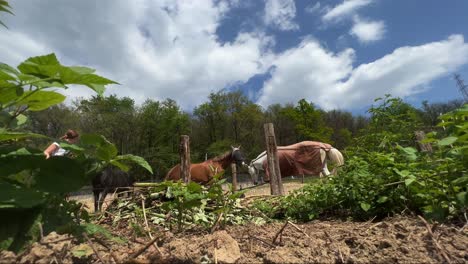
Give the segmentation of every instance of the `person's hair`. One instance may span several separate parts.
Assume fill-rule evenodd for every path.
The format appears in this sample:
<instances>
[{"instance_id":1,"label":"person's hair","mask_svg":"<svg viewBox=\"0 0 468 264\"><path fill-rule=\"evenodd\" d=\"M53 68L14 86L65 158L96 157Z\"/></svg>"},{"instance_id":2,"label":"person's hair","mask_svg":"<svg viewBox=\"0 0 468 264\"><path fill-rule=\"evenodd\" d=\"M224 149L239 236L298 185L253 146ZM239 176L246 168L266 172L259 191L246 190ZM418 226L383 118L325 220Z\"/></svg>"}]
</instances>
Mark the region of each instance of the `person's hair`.
<instances>
[{"instance_id":1,"label":"person's hair","mask_svg":"<svg viewBox=\"0 0 468 264\"><path fill-rule=\"evenodd\" d=\"M79 137L79 134L74 130L69 129L65 134L65 135L62 136L61 139L73 139Z\"/></svg>"}]
</instances>

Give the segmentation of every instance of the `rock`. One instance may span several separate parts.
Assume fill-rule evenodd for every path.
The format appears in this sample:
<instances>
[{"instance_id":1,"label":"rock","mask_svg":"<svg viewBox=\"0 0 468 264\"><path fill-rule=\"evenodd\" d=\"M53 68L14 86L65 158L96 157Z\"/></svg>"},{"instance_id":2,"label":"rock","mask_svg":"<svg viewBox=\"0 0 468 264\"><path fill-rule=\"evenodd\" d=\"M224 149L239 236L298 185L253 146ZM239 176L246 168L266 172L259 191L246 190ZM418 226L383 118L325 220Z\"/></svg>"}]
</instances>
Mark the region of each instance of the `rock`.
<instances>
[{"instance_id":1,"label":"rock","mask_svg":"<svg viewBox=\"0 0 468 264\"><path fill-rule=\"evenodd\" d=\"M216 255L218 263L235 263L241 256L240 249L237 241L232 238L227 232L223 230L224 231L217 231L211 236L211 240L216 247ZM213 251L214 253L214 248Z\"/></svg>"}]
</instances>

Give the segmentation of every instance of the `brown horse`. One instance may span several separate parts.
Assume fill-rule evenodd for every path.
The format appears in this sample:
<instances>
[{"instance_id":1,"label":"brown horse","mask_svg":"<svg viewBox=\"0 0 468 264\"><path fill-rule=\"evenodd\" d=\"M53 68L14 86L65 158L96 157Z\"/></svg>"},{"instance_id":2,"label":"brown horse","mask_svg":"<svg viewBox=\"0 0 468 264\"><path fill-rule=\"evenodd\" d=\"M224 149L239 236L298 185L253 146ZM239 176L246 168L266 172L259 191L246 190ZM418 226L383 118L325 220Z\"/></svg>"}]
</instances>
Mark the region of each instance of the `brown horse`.
<instances>
[{"instance_id":1,"label":"brown horse","mask_svg":"<svg viewBox=\"0 0 468 264\"><path fill-rule=\"evenodd\" d=\"M322 173L325 175L330 175L327 165L327 159L338 166L342 166L344 163L343 155L337 149L326 143L311 141L304 141L288 146L278 146L277 151L281 175L282 177L304 175L317 175ZM254 184L257 184L260 170L266 171L264 181L269 181L269 172L266 152L262 152L257 158L251 161L248 170ZM334 175L337 172L333 172Z\"/></svg>"},{"instance_id":2,"label":"brown horse","mask_svg":"<svg viewBox=\"0 0 468 264\"><path fill-rule=\"evenodd\" d=\"M191 177L191 181L193 181L202 184L206 184L210 182L216 174L224 171L230 164L234 162L238 165L242 165L247 166L244 162L244 157L240 150L240 147L237 148L233 147L231 151L224 154L200 163L191 164L190 169ZM180 174L180 163L171 169L166 175L165 180L171 180L176 181L181 179Z\"/></svg>"}]
</instances>

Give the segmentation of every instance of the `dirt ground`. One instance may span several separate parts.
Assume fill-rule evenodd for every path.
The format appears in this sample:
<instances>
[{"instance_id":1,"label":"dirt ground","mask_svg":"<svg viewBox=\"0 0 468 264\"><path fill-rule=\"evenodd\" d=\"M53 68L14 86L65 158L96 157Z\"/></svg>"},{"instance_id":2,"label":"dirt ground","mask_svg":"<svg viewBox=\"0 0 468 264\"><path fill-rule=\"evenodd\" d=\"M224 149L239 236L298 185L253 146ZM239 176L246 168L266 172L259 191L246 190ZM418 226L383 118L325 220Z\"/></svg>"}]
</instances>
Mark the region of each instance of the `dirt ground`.
<instances>
[{"instance_id":1,"label":"dirt ground","mask_svg":"<svg viewBox=\"0 0 468 264\"><path fill-rule=\"evenodd\" d=\"M116 236L126 238L126 242L117 242L104 238L87 238L81 241L67 235L50 234L21 254L17 255L6 251L0 252L0 263L168 263L468 263L468 226L460 226L428 223L419 217L409 216L398 216L380 221L358 222L335 220L317 220L307 223L277 222L259 226L252 224L240 226L228 226L213 233L207 231L189 230L182 233L173 233L158 226L151 226L151 232L154 239L152 244L150 237L137 237L133 229L124 223L114 226L103 225ZM269 194L269 185L264 185L250 190L246 194L246 200ZM284 183L286 192L302 186L301 182L293 181ZM84 201L88 201L90 197L81 197Z\"/></svg>"},{"instance_id":2,"label":"dirt ground","mask_svg":"<svg viewBox=\"0 0 468 264\"><path fill-rule=\"evenodd\" d=\"M109 241L92 239L79 243L72 237L51 233L24 253L17 256L10 252L0 252L0 262L5 263L96 263L121 263L127 261L131 263L446 263L468 263L468 229L449 225L429 224L417 217L395 217L376 222L317 221L301 224L285 222L262 225L229 226L213 233L192 231L176 234L162 230L152 232L156 243L150 243L150 238L134 238L127 228L112 231L128 238L128 242L121 244Z\"/></svg>"}]
</instances>

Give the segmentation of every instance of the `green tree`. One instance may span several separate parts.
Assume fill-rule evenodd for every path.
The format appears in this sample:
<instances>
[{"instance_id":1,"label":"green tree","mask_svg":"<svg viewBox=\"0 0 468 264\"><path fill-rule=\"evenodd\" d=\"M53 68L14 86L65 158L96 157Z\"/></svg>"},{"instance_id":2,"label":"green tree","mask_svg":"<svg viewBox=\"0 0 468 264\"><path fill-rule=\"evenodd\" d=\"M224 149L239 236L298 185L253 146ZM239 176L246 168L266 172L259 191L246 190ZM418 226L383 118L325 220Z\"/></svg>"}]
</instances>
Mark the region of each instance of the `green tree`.
<instances>
[{"instance_id":1,"label":"green tree","mask_svg":"<svg viewBox=\"0 0 468 264\"><path fill-rule=\"evenodd\" d=\"M299 136L297 133L295 128L296 124L295 120L290 117L295 115L294 105L290 104L283 106L280 104L271 104L265 112L265 123L269 122L274 124L276 137L279 145L287 145L295 143L299 141ZM263 125L260 132L263 138ZM265 145L264 140L262 140L262 144Z\"/></svg>"},{"instance_id":2,"label":"green tree","mask_svg":"<svg viewBox=\"0 0 468 264\"><path fill-rule=\"evenodd\" d=\"M334 143L331 141L331 137L333 130L327 126L324 120L324 112L316 108L313 103L308 103L305 99L301 99L298 104L294 109L294 111L289 112L290 117L296 122L295 128L299 136L299 140L309 140L325 142L330 143Z\"/></svg>"}]
</instances>

